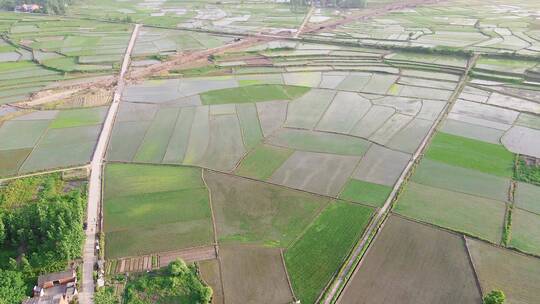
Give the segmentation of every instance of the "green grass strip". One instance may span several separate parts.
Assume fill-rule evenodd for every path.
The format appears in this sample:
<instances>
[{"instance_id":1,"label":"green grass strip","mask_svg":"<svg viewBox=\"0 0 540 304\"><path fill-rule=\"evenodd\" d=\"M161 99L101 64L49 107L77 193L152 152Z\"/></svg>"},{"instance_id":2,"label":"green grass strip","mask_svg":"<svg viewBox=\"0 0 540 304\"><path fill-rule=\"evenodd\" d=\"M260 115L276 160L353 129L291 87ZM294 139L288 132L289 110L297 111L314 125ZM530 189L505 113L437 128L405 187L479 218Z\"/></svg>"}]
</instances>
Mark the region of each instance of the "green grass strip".
<instances>
[{"instance_id":1,"label":"green grass strip","mask_svg":"<svg viewBox=\"0 0 540 304\"><path fill-rule=\"evenodd\" d=\"M245 157L237 169L235 173L239 175L254 178L260 180L267 180L273 173L277 169L283 164L294 151L286 148L264 145L259 145Z\"/></svg>"},{"instance_id":2,"label":"green grass strip","mask_svg":"<svg viewBox=\"0 0 540 304\"><path fill-rule=\"evenodd\" d=\"M340 198L351 201L360 203L364 203L376 207L381 207L386 200L392 189L391 187L385 185L381 185L373 183L362 181L354 179L350 179L348 183L346 184L344 189L340 195Z\"/></svg>"},{"instance_id":3,"label":"green grass strip","mask_svg":"<svg viewBox=\"0 0 540 304\"><path fill-rule=\"evenodd\" d=\"M314 303L318 296L334 274L338 271L351 249L362 233L369 221L373 209L367 207L338 201L329 205L313 223L302 237L291 247L285 252L285 261L296 296L304 303Z\"/></svg>"}]
</instances>

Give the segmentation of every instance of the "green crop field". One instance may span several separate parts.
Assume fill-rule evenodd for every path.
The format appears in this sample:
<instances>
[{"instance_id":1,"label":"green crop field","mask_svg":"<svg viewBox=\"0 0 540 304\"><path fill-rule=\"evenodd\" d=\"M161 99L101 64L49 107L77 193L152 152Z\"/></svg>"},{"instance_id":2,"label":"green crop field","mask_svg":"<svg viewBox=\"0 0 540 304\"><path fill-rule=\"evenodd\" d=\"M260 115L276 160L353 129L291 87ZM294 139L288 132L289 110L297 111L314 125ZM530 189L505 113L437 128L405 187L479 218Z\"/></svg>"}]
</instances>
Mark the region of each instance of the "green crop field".
<instances>
[{"instance_id":1,"label":"green crop field","mask_svg":"<svg viewBox=\"0 0 540 304\"><path fill-rule=\"evenodd\" d=\"M409 0L372 0L365 9L347 7L363 1L313 1L312 9L298 1L136 0L87 0L56 6L60 0L43 0L39 13L16 13L6 0L0 19L0 190L22 175L39 175L58 170L66 193L87 173L103 187L96 228L101 234L99 258L106 258L105 288L95 294L96 303L114 287L118 302L132 303L134 298L122 293L123 273L142 281L133 285L141 302L173 302L179 299L152 293L143 283L164 270L156 270L179 256L213 288L212 304L261 303L433 304L478 303L493 288L504 290L508 304L538 303L536 268L540 251L540 104L540 44L539 1L518 0L454 0L449 4ZM9 253L0 253L0 281L14 269L22 273L28 269L25 259L14 251L32 247L41 239L26 239L26 227L7 233ZM6 197L11 207L18 205L7 189L0 197L0 244L3 226L18 225L2 210ZM32 291L12 286L21 295L0 302L21 303ZM40 268L40 261L27 254L35 275L54 270ZM47 184L25 194L37 197L49 191ZM90 161L99 162L104 174L88 171ZM44 213L39 202L27 206L39 214ZM368 229L368 243L360 242ZM86 213L94 215L94 203ZM367 18L352 18L358 13Z\"/></svg>"},{"instance_id":2,"label":"green crop field","mask_svg":"<svg viewBox=\"0 0 540 304\"><path fill-rule=\"evenodd\" d=\"M91 125L101 124L104 118L107 108L100 107L98 108L81 109L69 110L61 111L59 114L49 127L54 129L58 128L62 128L77 127Z\"/></svg>"},{"instance_id":3,"label":"green crop field","mask_svg":"<svg viewBox=\"0 0 540 304\"><path fill-rule=\"evenodd\" d=\"M321 209L328 203L328 199L314 195L248 179L228 175L209 171L205 171L204 178L210 190L219 243L244 243L280 247L286 247L306 228Z\"/></svg>"},{"instance_id":4,"label":"green crop field","mask_svg":"<svg viewBox=\"0 0 540 304\"><path fill-rule=\"evenodd\" d=\"M502 226L505 213L505 203L498 201L465 194L417 184L410 181L394 209L395 212L412 218L473 235L497 243L501 240Z\"/></svg>"},{"instance_id":5,"label":"green crop field","mask_svg":"<svg viewBox=\"0 0 540 304\"><path fill-rule=\"evenodd\" d=\"M276 100L292 100L298 98L308 92L310 89L309 87L280 85L272 84L265 85L255 85L243 86L236 88L218 90L206 92L200 95L204 105L235 103L249 103Z\"/></svg>"},{"instance_id":6,"label":"green crop field","mask_svg":"<svg viewBox=\"0 0 540 304\"><path fill-rule=\"evenodd\" d=\"M513 177L513 165L514 155L502 146L439 132L434 138L430 147L426 153L426 158L442 162L448 164L471 169L486 173L504 177Z\"/></svg>"},{"instance_id":7,"label":"green crop field","mask_svg":"<svg viewBox=\"0 0 540 304\"><path fill-rule=\"evenodd\" d=\"M201 170L196 168L143 165L111 164L105 168L104 230L106 238L106 257L113 258L141 255L155 252L168 251L212 243L213 237L213 232L208 192L201 178Z\"/></svg>"},{"instance_id":8,"label":"green crop field","mask_svg":"<svg viewBox=\"0 0 540 304\"><path fill-rule=\"evenodd\" d=\"M339 198L347 200L360 203L364 203L376 207L381 207L384 203L391 192L392 188L388 186L362 181L354 179L350 179L345 186L340 195Z\"/></svg>"},{"instance_id":9,"label":"green crop field","mask_svg":"<svg viewBox=\"0 0 540 304\"><path fill-rule=\"evenodd\" d=\"M343 261L362 233L369 221L373 210L367 207L337 201L328 206L312 224L299 240L292 245L285 253L285 260L295 294L304 303L314 303L319 294L332 277L339 269Z\"/></svg>"},{"instance_id":10,"label":"green crop field","mask_svg":"<svg viewBox=\"0 0 540 304\"><path fill-rule=\"evenodd\" d=\"M510 245L523 251L535 254L540 256L540 236L538 232L540 228L540 215L522 210L517 209L513 212L512 219L511 238Z\"/></svg>"},{"instance_id":11,"label":"green crop field","mask_svg":"<svg viewBox=\"0 0 540 304\"><path fill-rule=\"evenodd\" d=\"M293 152L292 150L263 144L258 146L247 155L236 170L236 174L262 180L267 180L277 168L279 168Z\"/></svg>"},{"instance_id":12,"label":"green crop field","mask_svg":"<svg viewBox=\"0 0 540 304\"><path fill-rule=\"evenodd\" d=\"M508 303L536 303L540 301L540 293L537 292L537 284L540 280L540 260L531 256L527 256L493 246L477 240L467 239L468 248L480 282L483 290L488 290L499 289L504 291Z\"/></svg>"}]
</instances>

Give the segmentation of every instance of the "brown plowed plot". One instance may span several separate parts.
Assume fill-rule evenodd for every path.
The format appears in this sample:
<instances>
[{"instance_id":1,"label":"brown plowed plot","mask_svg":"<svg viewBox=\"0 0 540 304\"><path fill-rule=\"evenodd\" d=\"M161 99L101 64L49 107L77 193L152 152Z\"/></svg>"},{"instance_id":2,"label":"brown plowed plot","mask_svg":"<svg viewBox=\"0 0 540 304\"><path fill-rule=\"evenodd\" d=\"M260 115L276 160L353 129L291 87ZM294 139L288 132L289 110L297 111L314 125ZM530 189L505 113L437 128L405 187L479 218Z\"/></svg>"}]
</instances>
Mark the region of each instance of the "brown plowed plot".
<instances>
[{"instance_id":1,"label":"brown plowed plot","mask_svg":"<svg viewBox=\"0 0 540 304\"><path fill-rule=\"evenodd\" d=\"M218 259L213 259L215 260L210 260L202 261L198 263L201 276L202 279L212 288L213 292L212 304L223 304L224 302L222 284L221 274Z\"/></svg>"},{"instance_id":2,"label":"brown plowed plot","mask_svg":"<svg viewBox=\"0 0 540 304\"><path fill-rule=\"evenodd\" d=\"M423 225L395 216L391 216L377 238L342 295L340 303L356 303L367 304L371 303L430 304L481 303L481 297L467 253L463 239L457 235Z\"/></svg>"},{"instance_id":3,"label":"brown plowed plot","mask_svg":"<svg viewBox=\"0 0 540 304\"><path fill-rule=\"evenodd\" d=\"M509 250L496 247L483 242L471 239L467 239L467 244L481 285L484 292L488 292L494 289L500 289L505 293L508 304L523 304L540 303L540 259L535 258L516 253Z\"/></svg>"},{"instance_id":4,"label":"brown plowed plot","mask_svg":"<svg viewBox=\"0 0 540 304\"><path fill-rule=\"evenodd\" d=\"M293 296L288 284L287 276L285 270L281 257L280 249L246 246L224 246L220 248L220 254L222 262L222 273L224 285L224 293L226 303L239 303L246 304L250 303L283 304L292 302Z\"/></svg>"},{"instance_id":5,"label":"brown plowed plot","mask_svg":"<svg viewBox=\"0 0 540 304\"><path fill-rule=\"evenodd\" d=\"M198 247L182 250L163 253L159 253L159 267L166 267L170 262L174 261L179 258L183 260L188 263L199 261L215 259L217 257L216 255L215 246L206 246L204 247Z\"/></svg>"}]
</instances>

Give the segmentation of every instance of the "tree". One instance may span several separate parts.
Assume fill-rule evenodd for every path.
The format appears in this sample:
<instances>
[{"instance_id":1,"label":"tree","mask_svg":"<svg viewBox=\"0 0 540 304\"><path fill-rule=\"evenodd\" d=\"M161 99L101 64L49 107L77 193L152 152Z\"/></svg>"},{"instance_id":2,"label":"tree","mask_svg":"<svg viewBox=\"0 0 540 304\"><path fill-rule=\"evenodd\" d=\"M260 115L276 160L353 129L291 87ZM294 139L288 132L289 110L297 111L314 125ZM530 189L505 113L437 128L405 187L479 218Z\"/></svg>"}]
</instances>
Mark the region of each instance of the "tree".
<instances>
[{"instance_id":1,"label":"tree","mask_svg":"<svg viewBox=\"0 0 540 304\"><path fill-rule=\"evenodd\" d=\"M190 271L189 270L189 269L184 261L180 259L177 259L169 264L168 266L169 270L169 273L174 276L182 276Z\"/></svg>"},{"instance_id":2,"label":"tree","mask_svg":"<svg viewBox=\"0 0 540 304\"><path fill-rule=\"evenodd\" d=\"M3 222L3 214L0 209L0 248L3 244L6 236L5 226Z\"/></svg>"},{"instance_id":3,"label":"tree","mask_svg":"<svg viewBox=\"0 0 540 304\"><path fill-rule=\"evenodd\" d=\"M505 294L500 290L492 290L491 292L484 297L483 302L485 304L503 304L505 301Z\"/></svg>"},{"instance_id":4,"label":"tree","mask_svg":"<svg viewBox=\"0 0 540 304\"><path fill-rule=\"evenodd\" d=\"M0 269L0 303L20 303L25 297L25 293L26 287L21 273L16 271L6 270Z\"/></svg>"}]
</instances>

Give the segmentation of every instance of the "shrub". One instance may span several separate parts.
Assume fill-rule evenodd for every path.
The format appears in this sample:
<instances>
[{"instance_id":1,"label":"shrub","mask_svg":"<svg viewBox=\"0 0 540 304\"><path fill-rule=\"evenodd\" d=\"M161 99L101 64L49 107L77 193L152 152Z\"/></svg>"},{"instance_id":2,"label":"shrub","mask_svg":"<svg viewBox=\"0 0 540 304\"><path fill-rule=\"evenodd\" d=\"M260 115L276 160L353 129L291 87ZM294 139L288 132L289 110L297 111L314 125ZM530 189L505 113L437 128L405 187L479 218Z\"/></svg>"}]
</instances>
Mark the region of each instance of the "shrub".
<instances>
[{"instance_id":1,"label":"shrub","mask_svg":"<svg viewBox=\"0 0 540 304\"><path fill-rule=\"evenodd\" d=\"M500 290L492 290L491 292L484 297L483 302L485 304L503 304L505 301L505 297L504 293Z\"/></svg>"}]
</instances>

